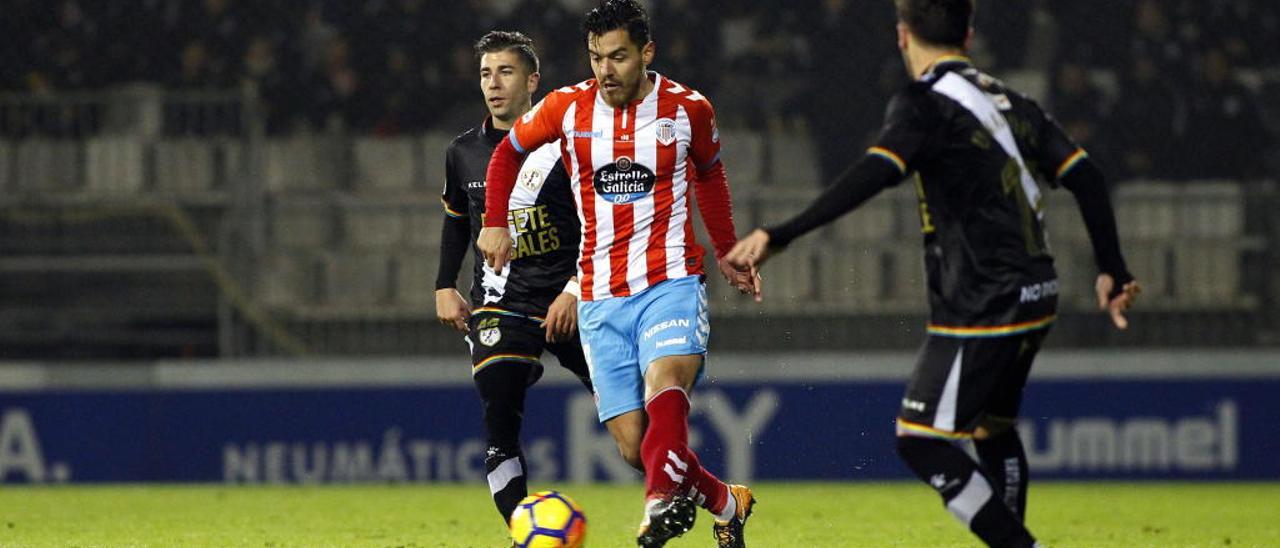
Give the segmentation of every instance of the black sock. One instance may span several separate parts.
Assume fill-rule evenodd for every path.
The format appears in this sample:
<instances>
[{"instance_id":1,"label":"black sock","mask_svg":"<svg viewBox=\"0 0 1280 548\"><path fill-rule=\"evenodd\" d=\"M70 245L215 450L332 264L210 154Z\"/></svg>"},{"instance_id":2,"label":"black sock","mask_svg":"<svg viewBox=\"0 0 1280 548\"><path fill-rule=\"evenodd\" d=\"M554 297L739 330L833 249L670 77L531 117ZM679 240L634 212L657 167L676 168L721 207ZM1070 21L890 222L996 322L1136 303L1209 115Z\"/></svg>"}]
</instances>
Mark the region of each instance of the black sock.
<instances>
[{"instance_id":1,"label":"black sock","mask_svg":"<svg viewBox=\"0 0 1280 548\"><path fill-rule=\"evenodd\" d=\"M498 447L490 446L485 461L487 478L495 505L504 519L509 522L512 514L521 500L527 496L527 463L519 448L504 450Z\"/></svg>"},{"instance_id":2,"label":"black sock","mask_svg":"<svg viewBox=\"0 0 1280 548\"><path fill-rule=\"evenodd\" d=\"M1028 465L1025 450L1016 428L1011 428L998 435L984 440L975 440L974 445L988 476L992 479L995 490L1004 503L1025 523L1026 513L1028 478Z\"/></svg>"},{"instance_id":3,"label":"black sock","mask_svg":"<svg viewBox=\"0 0 1280 548\"><path fill-rule=\"evenodd\" d=\"M520 434L527 383L531 373L530 365L517 363L499 363L491 365L476 375L474 380L482 401L484 421L488 445L485 462L488 484L496 506L504 521L508 522L519 501L527 495L527 463L520 447Z\"/></svg>"},{"instance_id":4,"label":"black sock","mask_svg":"<svg viewBox=\"0 0 1280 548\"><path fill-rule=\"evenodd\" d=\"M967 454L947 441L909 436L897 437L897 452L919 478L939 492L948 510L989 546L1019 548L1035 546L1034 539L1014 513L997 497L989 479Z\"/></svg>"}]
</instances>

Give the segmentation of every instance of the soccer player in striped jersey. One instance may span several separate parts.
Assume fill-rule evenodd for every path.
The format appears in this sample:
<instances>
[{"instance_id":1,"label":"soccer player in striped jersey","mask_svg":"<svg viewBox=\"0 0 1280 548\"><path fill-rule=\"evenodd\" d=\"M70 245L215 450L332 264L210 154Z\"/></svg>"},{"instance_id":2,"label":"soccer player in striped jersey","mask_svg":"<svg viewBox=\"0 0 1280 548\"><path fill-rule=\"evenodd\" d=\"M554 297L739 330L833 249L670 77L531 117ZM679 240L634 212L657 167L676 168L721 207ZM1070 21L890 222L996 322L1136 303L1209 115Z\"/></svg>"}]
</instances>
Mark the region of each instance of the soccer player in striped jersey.
<instances>
[{"instance_id":1,"label":"soccer player in striped jersey","mask_svg":"<svg viewBox=\"0 0 1280 548\"><path fill-rule=\"evenodd\" d=\"M531 96L539 82L538 60L530 39L517 32L492 31L475 43L481 88L490 114L482 124L457 137L446 152L446 181L442 199L445 208L436 296L437 319L465 334L473 363L472 376L482 403L488 445L485 460L488 483L498 512L508 522L519 501L527 495L527 467L519 439L527 391L544 372L540 357L547 349L590 390L589 372L576 329L577 285L575 278L579 226L567 174L559 163L559 148L549 144L529 155L520 167L520 184L501 217L503 228L520 241L514 261L495 271L477 259L469 302L456 290L456 279L466 252L480 231L486 196L485 176L494 147L505 138L513 122L531 108Z\"/></svg>"},{"instance_id":2,"label":"soccer player in striped jersey","mask_svg":"<svg viewBox=\"0 0 1280 548\"><path fill-rule=\"evenodd\" d=\"M728 255L731 263L754 268L795 239L847 213L883 189L911 176L919 197L931 313L927 339L910 380L897 419L897 451L910 468L941 495L947 510L990 546L1034 547L1035 539L1024 525L1028 472L1025 452L1015 426L1024 385L1034 358L1055 317L1059 284L1045 239L1038 181L1068 188L1076 198L1096 254L1098 302L1120 330L1128 326L1123 314L1140 291L1120 252L1113 213L1103 175L1085 153L1034 102L973 67L965 53L972 30L973 0L897 0L898 44L914 81L892 99L878 143L806 210L787 222L750 233ZM972 439L978 462L953 443Z\"/></svg>"},{"instance_id":3,"label":"soccer player in striped jersey","mask_svg":"<svg viewBox=\"0 0 1280 548\"><path fill-rule=\"evenodd\" d=\"M713 530L720 546L744 546L743 526L755 503L749 488L723 483L702 466L688 444L689 393L703 373L709 330L702 249L695 240L689 192L693 193L714 245L719 270L738 290L751 290L750 271L729 266L722 258L736 241L729 193L711 104L703 94L647 69L655 54L645 11L635 0L606 0L589 12L584 23L585 40L595 78L553 92L517 121L509 137L496 147L488 172L487 217L477 245L494 268L501 268L511 254L512 242L501 221L521 157L528 151L559 140L564 164L571 175L583 231L578 269L582 287L578 321L597 397L598 415L615 439L624 458L646 474L646 508L637 541L642 546L660 546L692 527L697 503L716 515Z\"/></svg>"}]
</instances>

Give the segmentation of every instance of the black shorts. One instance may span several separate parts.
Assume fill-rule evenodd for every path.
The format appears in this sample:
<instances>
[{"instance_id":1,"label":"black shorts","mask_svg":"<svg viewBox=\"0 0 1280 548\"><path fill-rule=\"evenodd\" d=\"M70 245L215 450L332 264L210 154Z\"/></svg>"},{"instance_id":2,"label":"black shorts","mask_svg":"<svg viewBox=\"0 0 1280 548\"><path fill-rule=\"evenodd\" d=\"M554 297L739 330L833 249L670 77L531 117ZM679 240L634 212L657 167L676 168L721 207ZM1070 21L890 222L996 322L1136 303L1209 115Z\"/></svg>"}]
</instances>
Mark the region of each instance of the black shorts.
<instances>
[{"instance_id":1,"label":"black shorts","mask_svg":"<svg viewBox=\"0 0 1280 548\"><path fill-rule=\"evenodd\" d=\"M1018 415L1023 388L1035 356L1049 329L1043 328L1022 334L985 338L964 338L930 335L923 346L902 402L897 423L898 434L949 439L971 438L974 429L984 420L1012 423Z\"/></svg>"},{"instance_id":2,"label":"black shorts","mask_svg":"<svg viewBox=\"0 0 1280 548\"><path fill-rule=\"evenodd\" d=\"M478 380L485 370L524 364L530 366L527 385L532 385L543 373L541 358L543 351L549 351L559 359L560 364L576 376L590 389L589 371L580 340L577 334L569 341L550 343L546 342L545 328L539 320L511 313L481 312L472 316L469 321L470 333L466 338L470 347L473 367L472 374Z\"/></svg>"}]
</instances>

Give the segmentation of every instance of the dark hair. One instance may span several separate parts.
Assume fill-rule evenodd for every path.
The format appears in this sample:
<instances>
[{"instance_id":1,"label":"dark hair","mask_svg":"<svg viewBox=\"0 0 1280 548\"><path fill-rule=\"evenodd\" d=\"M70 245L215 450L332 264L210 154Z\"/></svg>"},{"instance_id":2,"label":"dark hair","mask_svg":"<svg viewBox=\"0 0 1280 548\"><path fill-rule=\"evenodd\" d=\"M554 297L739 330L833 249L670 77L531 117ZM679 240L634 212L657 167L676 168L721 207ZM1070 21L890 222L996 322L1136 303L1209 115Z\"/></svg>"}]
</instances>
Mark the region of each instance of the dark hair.
<instances>
[{"instance_id":1,"label":"dark hair","mask_svg":"<svg viewBox=\"0 0 1280 548\"><path fill-rule=\"evenodd\" d=\"M474 47L477 60L487 53L493 53L507 51L512 51L516 54L529 70L530 74L538 72L540 65L539 60L533 48L533 40L518 31L499 31L495 30L487 33L477 41Z\"/></svg>"},{"instance_id":2,"label":"dark hair","mask_svg":"<svg viewBox=\"0 0 1280 548\"><path fill-rule=\"evenodd\" d=\"M616 29L625 29L633 43L640 47L645 46L650 40L650 29L647 13L641 4L636 0L603 0L597 7L588 12L582 26L585 37L589 39L592 34L599 36Z\"/></svg>"},{"instance_id":3,"label":"dark hair","mask_svg":"<svg viewBox=\"0 0 1280 548\"><path fill-rule=\"evenodd\" d=\"M970 29L972 25L975 8L974 0L895 0L899 22L905 23L913 35L926 43L937 46L949 46L963 48Z\"/></svg>"}]
</instances>

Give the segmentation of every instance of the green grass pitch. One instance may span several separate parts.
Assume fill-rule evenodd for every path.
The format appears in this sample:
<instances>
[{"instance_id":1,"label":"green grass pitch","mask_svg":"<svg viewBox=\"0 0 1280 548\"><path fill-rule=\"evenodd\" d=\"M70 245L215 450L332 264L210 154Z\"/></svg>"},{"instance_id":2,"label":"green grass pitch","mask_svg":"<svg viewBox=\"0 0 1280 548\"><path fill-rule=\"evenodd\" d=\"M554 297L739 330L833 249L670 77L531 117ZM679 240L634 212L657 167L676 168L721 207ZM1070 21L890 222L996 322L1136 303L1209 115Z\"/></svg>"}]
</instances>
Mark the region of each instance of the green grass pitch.
<instances>
[{"instance_id":1,"label":"green grass pitch","mask_svg":"<svg viewBox=\"0 0 1280 548\"><path fill-rule=\"evenodd\" d=\"M483 484L322 487L157 486L0 486L0 546L336 546L499 547L510 546ZM1056 547L1215 546L1280 546L1280 484L1160 483L1043 483L1032 485L1029 525L1045 544ZM930 489L917 483L762 483L755 486L760 503L746 531L749 544L756 547L863 546L974 546L979 545L943 508ZM588 515L588 547L634 546L634 528L638 522L642 486L571 485L535 485L561 490L576 499ZM670 543L671 547L713 546L709 516L702 512L693 531Z\"/></svg>"}]
</instances>

